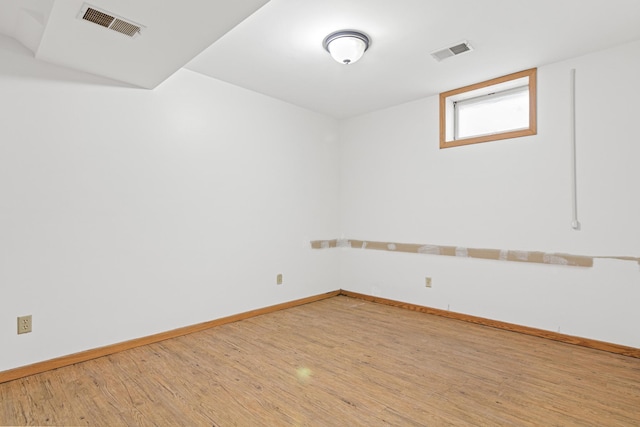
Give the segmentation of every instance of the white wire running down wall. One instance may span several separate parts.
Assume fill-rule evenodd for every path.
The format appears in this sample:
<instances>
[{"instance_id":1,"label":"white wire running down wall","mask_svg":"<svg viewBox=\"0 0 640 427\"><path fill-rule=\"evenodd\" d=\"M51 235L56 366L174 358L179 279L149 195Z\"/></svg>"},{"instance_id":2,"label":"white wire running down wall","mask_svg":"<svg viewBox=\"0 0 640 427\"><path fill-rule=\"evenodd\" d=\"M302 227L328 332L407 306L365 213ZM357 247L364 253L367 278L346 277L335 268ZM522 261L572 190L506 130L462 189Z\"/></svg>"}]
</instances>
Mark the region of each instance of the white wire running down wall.
<instances>
[{"instance_id":1,"label":"white wire running down wall","mask_svg":"<svg viewBox=\"0 0 640 427\"><path fill-rule=\"evenodd\" d=\"M572 180L571 184L572 206L572 218L571 225L574 230L581 230L581 225L578 219L577 204L577 167L576 144L576 109L575 94L576 72L575 68L570 70L570 99L571 121L570 125L571 135L571 148L572 152L571 159L571 168Z\"/></svg>"}]
</instances>

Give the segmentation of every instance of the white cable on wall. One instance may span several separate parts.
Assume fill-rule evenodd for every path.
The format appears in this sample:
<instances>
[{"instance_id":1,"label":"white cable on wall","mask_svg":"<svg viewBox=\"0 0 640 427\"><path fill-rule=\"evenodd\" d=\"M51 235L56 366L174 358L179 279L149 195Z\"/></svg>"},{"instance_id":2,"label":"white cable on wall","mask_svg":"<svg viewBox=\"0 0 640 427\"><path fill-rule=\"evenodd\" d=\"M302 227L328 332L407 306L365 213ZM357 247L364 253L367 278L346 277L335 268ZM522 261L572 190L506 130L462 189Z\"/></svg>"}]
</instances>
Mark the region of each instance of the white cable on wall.
<instances>
[{"instance_id":1,"label":"white cable on wall","mask_svg":"<svg viewBox=\"0 0 640 427\"><path fill-rule=\"evenodd\" d=\"M570 128L571 148L572 152L571 159L571 165L572 181L571 185L572 201L572 218L571 225L574 230L580 230L581 226L578 219L577 206L577 170L576 147L576 113L575 90L576 69L571 69L570 74L570 101L571 119Z\"/></svg>"}]
</instances>

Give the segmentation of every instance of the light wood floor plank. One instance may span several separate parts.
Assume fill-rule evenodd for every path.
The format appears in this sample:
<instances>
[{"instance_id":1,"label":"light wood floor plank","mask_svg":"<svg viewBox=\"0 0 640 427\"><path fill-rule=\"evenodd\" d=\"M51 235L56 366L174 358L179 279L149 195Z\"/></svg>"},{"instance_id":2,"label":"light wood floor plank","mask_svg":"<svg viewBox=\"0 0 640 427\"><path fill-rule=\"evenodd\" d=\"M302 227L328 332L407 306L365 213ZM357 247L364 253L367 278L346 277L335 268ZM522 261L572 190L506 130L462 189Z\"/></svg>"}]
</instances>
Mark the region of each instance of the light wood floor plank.
<instances>
[{"instance_id":1,"label":"light wood floor plank","mask_svg":"<svg viewBox=\"0 0 640 427\"><path fill-rule=\"evenodd\" d=\"M134 425L237 426L438 426L442 425L587 426L640 426L640 359L632 358L361 300L340 296L224 325L6 383L0 385L0 425L81 425L104 426Z\"/></svg>"}]
</instances>

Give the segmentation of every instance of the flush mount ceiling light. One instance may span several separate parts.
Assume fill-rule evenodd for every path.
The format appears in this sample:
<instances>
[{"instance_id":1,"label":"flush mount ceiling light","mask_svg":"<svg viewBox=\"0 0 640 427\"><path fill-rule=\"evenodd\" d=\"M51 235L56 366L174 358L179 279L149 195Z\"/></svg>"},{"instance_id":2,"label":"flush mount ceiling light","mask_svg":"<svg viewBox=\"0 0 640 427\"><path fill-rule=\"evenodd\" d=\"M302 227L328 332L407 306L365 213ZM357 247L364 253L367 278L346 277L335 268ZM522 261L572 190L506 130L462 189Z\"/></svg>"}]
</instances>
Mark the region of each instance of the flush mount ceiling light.
<instances>
[{"instance_id":1,"label":"flush mount ceiling light","mask_svg":"<svg viewBox=\"0 0 640 427\"><path fill-rule=\"evenodd\" d=\"M347 65L352 64L358 61L369 47L371 43L370 38L362 32L349 30L342 30L330 34L323 40L323 46L337 62Z\"/></svg>"}]
</instances>

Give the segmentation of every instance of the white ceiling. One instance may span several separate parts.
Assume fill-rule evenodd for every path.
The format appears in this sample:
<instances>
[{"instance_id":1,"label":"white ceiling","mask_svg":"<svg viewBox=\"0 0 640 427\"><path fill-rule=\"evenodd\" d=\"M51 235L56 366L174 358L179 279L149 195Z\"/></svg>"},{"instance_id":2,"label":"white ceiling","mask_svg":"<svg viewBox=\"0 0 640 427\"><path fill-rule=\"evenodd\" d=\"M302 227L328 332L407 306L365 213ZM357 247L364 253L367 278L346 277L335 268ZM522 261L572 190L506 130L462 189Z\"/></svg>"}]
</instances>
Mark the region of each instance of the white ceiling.
<instances>
[{"instance_id":1,"label":"white ceiling","mask_svg":"<svg viewBox=\"0 0 640 427\"><path fill-rule=\"evenodd\" d=\"M83 0L1 0L0 5L0 32L17 39L32 50L37 58L151 89L182 67L316 111L339 118L349 117L524 69L543 65L634 40L640 39L640 0L387 0L272 0L254 13L266 0L184 0L178 1L136 0L94 0L90 4L145 25L148 29L139 37L132 39L75 19ZM322 47L322 40L328 34L339 29L358 29L372 37L372 46L358 63L347 66L336 63ZM430 56L431 51L454 44L467 39L475 50L439 63Z\"/></svg>"}]
</instances>

